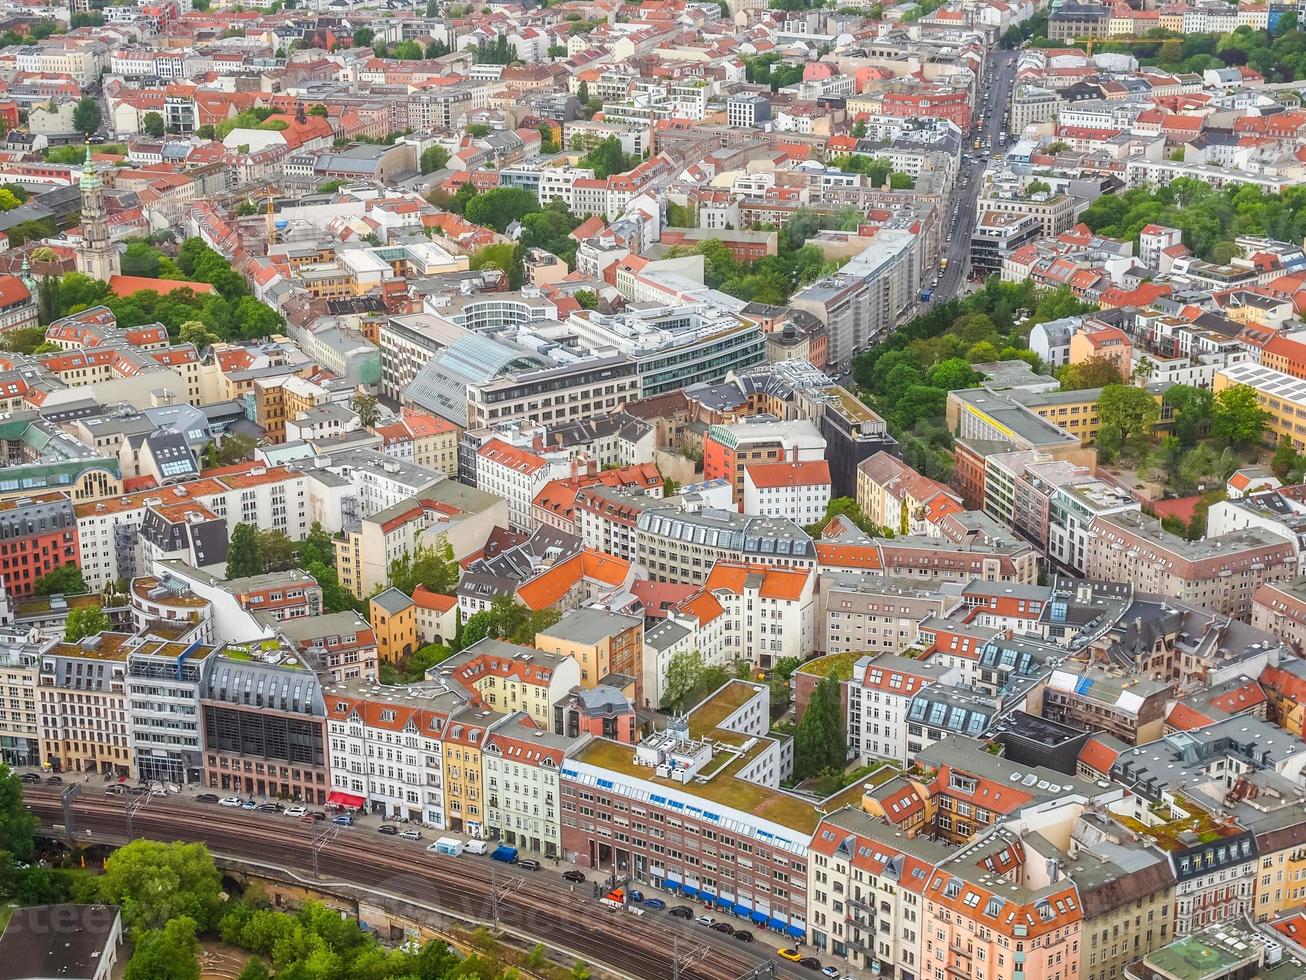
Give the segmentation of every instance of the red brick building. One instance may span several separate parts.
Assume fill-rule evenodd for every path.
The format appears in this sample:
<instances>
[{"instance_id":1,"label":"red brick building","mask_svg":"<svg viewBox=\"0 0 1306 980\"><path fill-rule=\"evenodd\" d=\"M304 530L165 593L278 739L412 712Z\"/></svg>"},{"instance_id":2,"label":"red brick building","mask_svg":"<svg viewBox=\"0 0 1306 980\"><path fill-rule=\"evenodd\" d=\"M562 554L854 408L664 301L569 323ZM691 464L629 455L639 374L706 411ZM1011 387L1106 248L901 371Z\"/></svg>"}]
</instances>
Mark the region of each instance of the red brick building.
<instances>
[{"instance_id":1,"label":"red brick building","mask_svg":"<svg viewBox=\"0 0 1306 980\"><path fill-rule=\"evenodd\" d=\"M34 594L36 580L65 564L77 565L79 553L77 523L69 498L62 493L53 492L0 501L0 576L11 598L24 598Z\"/></svg>"}]
</instances>

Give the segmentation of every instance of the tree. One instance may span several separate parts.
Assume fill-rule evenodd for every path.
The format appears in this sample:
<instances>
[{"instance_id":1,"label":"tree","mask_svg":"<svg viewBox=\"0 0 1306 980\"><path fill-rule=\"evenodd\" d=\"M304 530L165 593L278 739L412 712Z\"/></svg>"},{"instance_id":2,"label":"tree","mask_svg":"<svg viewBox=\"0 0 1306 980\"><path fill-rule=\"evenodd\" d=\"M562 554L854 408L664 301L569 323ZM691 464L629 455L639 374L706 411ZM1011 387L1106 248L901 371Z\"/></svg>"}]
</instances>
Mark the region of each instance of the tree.
<instances>
[{"instance_id":1,"label":"tree","mask_svg":"<svg viewBox=\"0 0 1306 980\"><path fill-rule=\"evenodd\" d=\"M579 162L577 166L592 169L596 179L605 179L609 176L624 173L633 166L635 159L628 156L623 150L619 139L614 135L599 141Z\"/></svg>"},{"instance_id":2,"label":"tree","mask_svg":"<svg viewBox=\"0 0 1306 980\"><path fill-rule=\"evenodd\" d=\"M238 433L234 433L223 436L220 446L216 447L212 461L213 466L222 467L234 465L250 458L255 450L257 445L253 437Z\"/></svg>"},{"instance_id":3,"label":"tree","mask_svg":"<svg viewBox=\"0 0 1306 980\"><path fill-rule=\"evenodd\" d=\"M368 47L372 46L375 35L372 29L365 27L360 27L353 33L353 45L356 47Z\"/></svg>"},{"instance_id":4,"label":"tree","mask_svg":"<svg viewBox=\"0 0 1306 980\"><path fill-rule=\"evenodd\" d=\"M202 931L214 925L221 900L221 877L206 847L197 843L165 843L138 839L117 850L106 859L103 874L97 879L96 893L100 901L121 906L124 925L132 930L162 928L171 920L184 916L191 918Z\"/></svg>"},{"instance_id":5,"label":"tree","mask_svg":"<svg viewBox=\"0 0 1306 980\"><path fill-rule=\"evenodd\" d=\"M94 98L84 97L78 101L73 114L73 126L75 130L89 137L99 129L102 119L102 113L98 102Z\"/></svg>"},{"instance_id":6,"label":"tree","mask_svg":"<svg viewBox=\"0 0 1306 980\"><path fill-rule=\"evenodd\" d=\"M424 150L420 158L420 169L423 174L428 174L444 168L449 158L449 153L443 146L433 145Z\"/></svg>"},{"instance_id":7,"label":"tree","mask_svg":"<svg viewBox=\"0 0 1306 980\"><path fill-rule=\"evenodd\" d=\"M325 118L329 118L329 110L324 104L319 103L310 107L307 112L307 115Z\"/></svg>"},{"instance_id":8,"label":"tree","mask_svg":"<svg viewBox=\"0 0 1306 980\"><path fill-rule=\"evenodd\" d=\"M1259 442L1270 418L1270 413L1260 407L1256 390L1248 385L1236 385L1220 391L1214 398L1211 420L1211 432L1213 436L1224 440L1230 445L1246 446Z\"/></svg>"},{"instance_id":9,"label":"tree","mask_svg":"<svg viewBox=\"0 0 1306 980\"><path fill-rule=\"evenodd\" d=\"M961 358L951 358L935 364L928 372L927 379L930 386L948 391L973 387L981 381L981 376L971 368L969 363Z\"/></svg>"},{"instance_id":10,"label":"tree","mask_svg":"<svg viewBox=\"0 0 1306 980\"><path fill-rule=\"evenodd\" d=\"M552 607L532 612L509 596L500 596L493 600L489 610L482 610L470 616L459 632L454 644L456 649L462 650L487 637L500 639L519 644L533 644L536 633L546 630L558 621L560 613Z\"/></svg>"},{"instance_id":11,"label":"tree","mask_svg":"<svg viewBox=\"0 0 1306 980\"><path fill-rule=\"evenodd\" d=\"M847 758L847 745L838 676L833 672L818 683L800 720L795 734L794 749L794 775L799 780L814 776L826 768L844 769Z\"/></svg>"},{"instance_id":12,"label":"tree","mask_svg":"<svg viewBox=\"0 0 1306 980\"><path fill-rule=\"evenodd\" d=\"M140 934L124 973L125 980L198 980L200 971L197 955L199 951L195 920L186 915L169 920L162 929L146 930Z\"/></svg>"},{"instance_id":13,"label":"tree","mask_svg":"<svg viewBox=\"0 0 1306 980\"><path fill-rule=\"evenodd\" d=\"M858 119L853 125L851 129L851 135L858 139L865 137L867 130L867 125L865 120Z\"/></svg>"},{"instance_id":14,"label":"tree","mask_svg":"<svg viewBox=\"0 0 1306 980\"><path fill-rule=\"evenodd\" d=\"M1025 186L1025 192L1027 196L1032 196L1041 193L1046 194L1050 193L1052 189L1050 184L1043 180L1035 179Z\"/></svg>"},{"instance_id":15,"label":"tree","mask_svg":"<svg viewBox=\"0 0 1306 980\"><path fill-rule=\"evenodd\" d=\"M798 657L783 657L777 659L773 665L772 672L773 676L777 676L783 680L788 681L803 663L802 659Z\"/></svg>"},{"instance_id":16,"label":"tree","mask_svg":"<svg viewBox=\"0 0 1306 980\"><path fill-rule=\"evenodd\" d=\"M502 233L506 231L509 225L540 209L538 201L534 193L525 189L500 187L475 196L469 200L463 214L470 222L492 228Z\"/></svg>"},{"instance_id":17,"label":"tree","mask_svg":"<svg viewBox=\"0 0 1306 980\"><path fill-rule=\"evenodd\" d=\"M376 398L361 389L355 392L351 404L352 409L356 413L363 428L370 429L378 423L380 415L379 406Z\"/></svg>"},{"instance_id":18,"label":"tree","mask_svg":"<svg viewBox=\"0 0 1306 980\"><path fill-rule=\"evenodd\" d=\"M85 594L88 590L81 568L75 564L66 562L36 580L34 588L36 595L45 596L58 594L67 595Z\"/></svg>"},{"instance_id":19,"label":"tree","mask_svg":"<svg viewBox=\"0 0 1306 980\"><path fill-rule=\"evenodd\" d=\"M178 339L183 343L193 344L198 350L202 351L218 342L220 338L209 330L201 320L189 320L182 323L178 331Z\"/></svg>"},{"instance_id":20,"label":"tree","mask_svg":"<svg viewBox=\"0 0 1306 980\"><path fill-rule=\"evenodd\" d=\"M163 253L145 240L135 240L129 242L120 259L122 274L152 278L158 277L160 263Z\"/></svg>"},{"instance_id":21,"label":"tree","mask_svg":"<svg viewBox=\"0 0 1306 980\"><path fill-rule=\"evenodd\" d=\"M459 576L459 566L455 560L452 546L446 542L442 546L429 548L419 545L414 556L407 553L391 562L388 572L389 585L410 596L420 584L432 591L443 594L451 594L458 584Z\"/></svg>"},{"instance_id":22,"label":"tree","mask_svg":"<svg viewBox=\"0 0 1306 980\"><path fill-rule=\"evenodd\" d=\"M579 290L572 296L583 309L592 310L596 308L598 304L598 296L593 290Z\"/></svg>"},{"instance_id":23,"label":"tree","mask_svg":"<svg viewBox=\"0 0 1306 980\"><path fill-rule=\"evenodd\" d=\"M148 135L154 138L162 138L166 132L166 124L164 118L160 113L151 111L145 114L142 121L142 127L144 132Z\"/></svg>"},{"instance_id":24,"label":"tree","mask_svg":"<svg viewBox=\"0 0 1306 980\"><path fill-rule=\"evenodd\" d=\"M228 580L258 575L264 572L263 558L259 551L258 540L258 530L255 525L241 522L237 524L231 535L226 570Z\"/></svg>"},{"instance_id":25,"label":"tree","mask_svg":"<svg viewBox=\"0 0 1306 980\"><path fill-rule=\"evenodd\" d=\"M65 643L79 643L84 637L97 635L111 628L110 621L100 606L82 606L74 609L69 612L65 622Z\"/></svg>"},{"instance_id":26,"label":"tree","mask_svg":"<svg viewBox=\"0 0 1306 980\"><path fill-rule=\"evenodd\" d=\"M9 768L7 764L0 763L0 870L7 866L6 855L11 859L26 862L32 858L34 843L34 837L39 821L32 812L25 807L22 796L22 785L19 779Z\"/></svg>"},{"instance_id":27,"label":"tree","mask_svg":"<svg viewBox=\"0 0 1306 980\"><path fill-rule=\"evenodd\" d=\"M293 567L297 557L297 545L280 529L259 529L258 534L258 547L265 571L279 571Z\"/></svg>"},{"instance_id":28,"label":"tree","mask_svg":"<svg viewBox=\"0 0 1306 980\"><path fill-rule=\"evenodd\" d=\"M1099 388L1109 385L1122 385L1125 381L1116 362L1110 359L1099 356L1094 356L1076 364L1067 364L1060 371L1061 390L1066 391Z\"/></svg>"},{"instance_id":29,"label":"tree","mask_svg":"<svg viewBox=\"0 0 1306 980\"><path fill-rule=\"evenodd\" d=\"M1213 396L1209 389L1186 385L1178 384L1168 388L1163 397L1163 404L1171 410L1174 433L1185 447L1192 447L1210 426L1213 406Z\"/></svg>"},{"instance_id":30,"label":"tree","mask_svg":"<svg viewBox=\"0 0 1306 980\"><path fill-rule=\"evenodd\" d=\"M1291 438L1284 434L1280 439L1269 465L1275 476L1282 482L1287 482L1289 473L1293 469L1298 466L1300 457L1293 445Z\"/></svg>"},{"instance_id":31,"label":"tree","mask_svg":"<svg viewBox=\"0 0 1306 980\"><path fill-rule=\"evenodd\" d=\"M696 688L705 666L701 655L696 651L682 651L673 655L668 664L662 706L665 710L678 711L685 707L688 696Z\"/></svg>"},{"instance_id":32,"label":"tree","mask_svg":"<svg viewBox=\"0 0 1306 980\"><path fill-rule=\"evenodd\" d=\"M1153 396L1144 389L1133 386L1116 384L1104 387L1099 398L1098 409L1100 428L1113 430L1122 446L1133 436L1143 434L1150 430L1159 418L1160 408Z\"/></svg>"}]
</instances>

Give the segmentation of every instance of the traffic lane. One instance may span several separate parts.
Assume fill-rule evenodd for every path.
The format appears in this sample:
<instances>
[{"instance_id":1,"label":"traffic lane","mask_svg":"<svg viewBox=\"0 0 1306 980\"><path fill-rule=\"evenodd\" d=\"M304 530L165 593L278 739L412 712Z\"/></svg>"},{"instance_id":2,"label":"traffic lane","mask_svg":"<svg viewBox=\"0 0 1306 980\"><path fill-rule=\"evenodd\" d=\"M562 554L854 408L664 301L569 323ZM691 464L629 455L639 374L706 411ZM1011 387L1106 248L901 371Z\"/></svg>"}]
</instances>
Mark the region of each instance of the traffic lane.
<instances>
[{"instance_id":1,"label":"traffic lane","mask_svg":"<svg viewBox=\"0 0 1306 980\"><path fill-rule=\"evenodd\" d=\"M352 864L341 872L342 877L375 885L377 868L410 875L414 866L450 886L474 884L447 906L452 912L484 920L491 918L493 884L520 878L521 886L500 902L500 920L511 923L517 898L532 905L536 913L566 919L547 928L533 920L521 921L521 929L537 936L593 930L608 934L607 942L618 942L633 934L641 937L641 949L664 942L668 926L682 939L682 955L695 946L708 948L711 961L723 958L730 964L718 975L736 977L774 958L780 975L795 978L809 975L776 958L768 940L779 937L750 925L756 941L748 945L699 925L656 912L638 916L591 902L587 884L574 891L560 879L555 887L549 879L473 856L453 857L431 854L420 844L396 838L374 838L359 832L363 828L341 828L336 840L321 847L318 863L325 876L328 860L338 852L356 859L361 851L373 852L365 865ZM299 869L310 873L312 862L307 839L324 826L315 824L302 836L280 834L281 829L303 829L296 823L275 824L279 816L225 808L221 814L232 830L214 826L208 806L178 797L154 798L133 817L133 829L141 836L151 836L149 829L162 830L166 836L187 829L189 839L200 840L232 854L286 866L288 842L295 849ZM76 820L96 820L94 828L117 834L125 829L124 807L114 798L80 796L75 805ZM40 814L54 821L62 818L61 804L54 799L42 802ZM60 788L27 786L38 793L58 792ZM263 857L253 855L254 848L263 848ZM259 843L243 848L246 840L255 840ZM396 844L405 845L396 852L390 850ZM620 968L610 955L606 961Z\"/></svg>"}]
</instances>

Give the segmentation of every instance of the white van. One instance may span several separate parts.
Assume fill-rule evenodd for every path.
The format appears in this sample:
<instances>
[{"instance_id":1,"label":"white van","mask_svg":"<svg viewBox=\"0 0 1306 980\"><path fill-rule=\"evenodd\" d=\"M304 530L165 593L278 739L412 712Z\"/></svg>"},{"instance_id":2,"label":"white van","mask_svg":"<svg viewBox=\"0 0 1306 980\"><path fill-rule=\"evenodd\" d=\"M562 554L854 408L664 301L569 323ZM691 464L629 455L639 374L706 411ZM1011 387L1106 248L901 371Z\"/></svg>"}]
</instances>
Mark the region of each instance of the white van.
<instances>
[{"instance_id":1,"label":"white van","mask_svg":"<svg viewBox=\"0 0 1306 980\"><path fill-rule=\"evenodd\" d=\"M477 855L483 855L487 853L487 845L485 841L477 839L473 839L466 842L464 849L465 853Z\"/></svg>"}]
</instances>

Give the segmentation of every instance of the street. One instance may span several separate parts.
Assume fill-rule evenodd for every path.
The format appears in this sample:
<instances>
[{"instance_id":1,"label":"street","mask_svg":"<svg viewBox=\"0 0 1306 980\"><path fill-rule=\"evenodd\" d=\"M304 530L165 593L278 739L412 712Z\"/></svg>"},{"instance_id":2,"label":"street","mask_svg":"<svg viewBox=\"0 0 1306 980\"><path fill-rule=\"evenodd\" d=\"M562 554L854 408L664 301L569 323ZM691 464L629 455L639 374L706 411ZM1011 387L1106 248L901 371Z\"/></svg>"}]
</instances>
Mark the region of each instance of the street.
<instances>
[{"instance_id":1,"label":"street","mask_svg":"<svg viewBox=\"0 0 1306 980\"><path fill-rule=\"evenodd\" d=\"M948 267L940 277L939 285L933 291L933 300L937 302L954 298L967 279L970 236L975 224L975 206L980 188L980 180L990 156L1003 153L997 138L1003 129L1003 121L1011 97L1016 61L1019 52L995 49L991 84L981 86L985 93L983 101L976 106L976 119L981 121L974 135L964 139L963 153L972 153L972 159L961 165L954 202L957 207L956 216L947 211L945 228L951 233L952 242L943 246L940 257L947 257ZM973 151L973 139L989 140L990 151ZM987 111L987 122L982 121Z\"/></svg>"}]
</instances>

